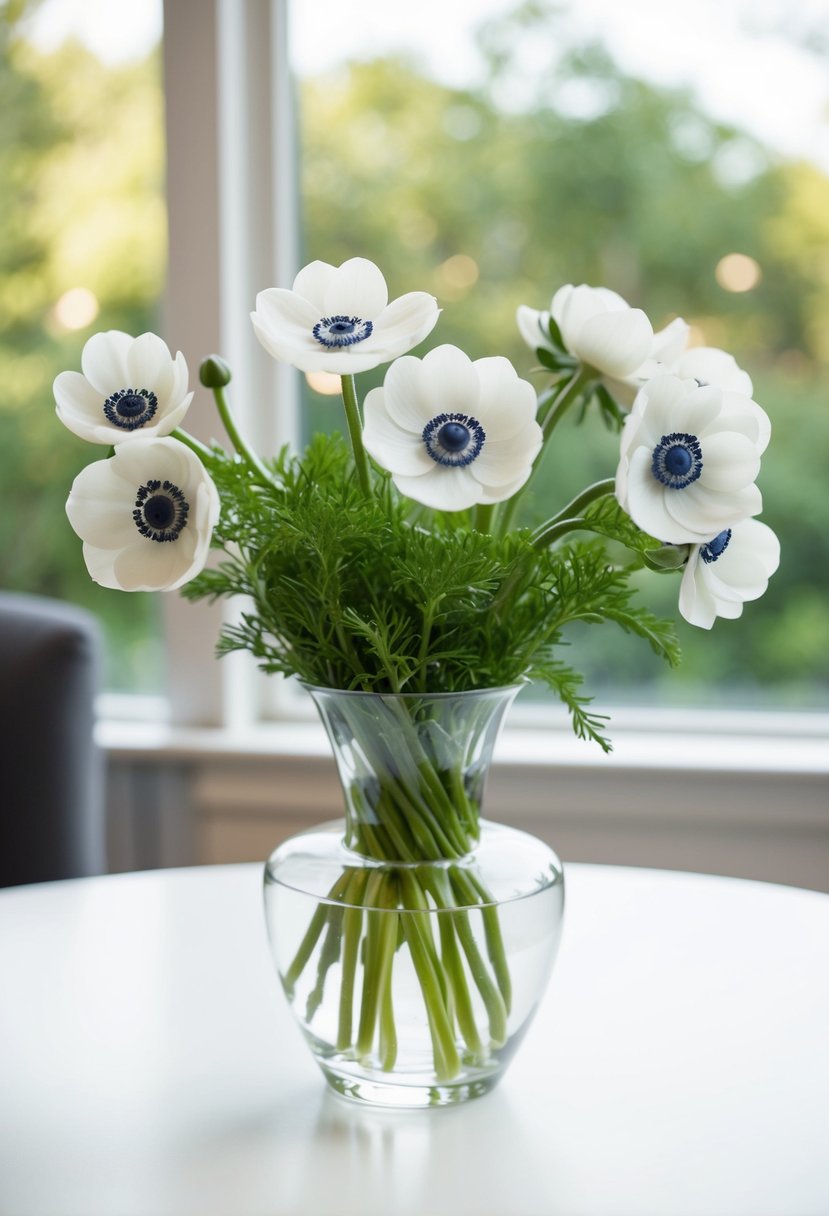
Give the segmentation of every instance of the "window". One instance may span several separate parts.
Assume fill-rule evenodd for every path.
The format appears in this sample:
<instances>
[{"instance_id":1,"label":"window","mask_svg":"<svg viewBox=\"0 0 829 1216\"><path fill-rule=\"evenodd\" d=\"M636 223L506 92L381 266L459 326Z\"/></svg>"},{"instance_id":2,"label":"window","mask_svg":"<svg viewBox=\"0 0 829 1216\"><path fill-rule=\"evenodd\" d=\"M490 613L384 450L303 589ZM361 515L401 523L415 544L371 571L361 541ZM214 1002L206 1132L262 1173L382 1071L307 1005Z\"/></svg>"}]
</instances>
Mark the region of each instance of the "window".
<instances>
[{"instance_id":1,"label":"window","mask_svg":"<svg viewBox=\"0 0 829 1216\"><path fill-rule=\"evenodd\" d=\"M57 35L70 0L50 0L3 46L6 79L33 99L36 133L54 161L50 173L35 171L39 146L28 131L3 147L30 172L35 206L13 208L15 242L5 237L4 299L18 301L6 356L11 372L3 406L3 488L20 504L3 542L5 584L69 596L113 621L113 686L147 691L169 686L176 719L215 722L258 717L265 694L244 663L210 663L221 609L185 606L174 597L121 596L90 585L68 529L54 530L72 473L89 455L68 438L59 458L51 409L32 417L30 403L48 401L54 371L76 364L84 337L96 327L163 328L172 347L185 350L194 377L200 355L219 348L234 365L234 399L260 444L270 449L336 417L333 403L264 356L249 331L248 312L259 288L289 281L299 264L315 256L336 262L359 251L382 264L394 293L422 286L437 293L445 311L433 341L455 341L474 356L504 352L528 375L532 361L512 323L517 303L544 306L556 286L568 280L606 283L646 309L656 325L681 312L710 343L729 348L755 373L756 395L778 425L763 475L768 521L782 536L785 559L764 600L748 607L739 625L722 621L711 635L683 629L688 659L679 673L663 672L645 649L604 628L572 639L602 704L702 704L826 708L829 645L820 504L825 494L813 436L822 423L820 385L827 361L825 302L829 161L813 132L826 82L802 28L784 36L771 25L739 33L740 3L718 6L714 28L701 11L677 44L683 54L640 58L633 22L610 5L419 4L401 22L394 6L374 0L348 10L330 0L293 5L288 48L285 0L168 4L165 36L171 268L165 317L158 316L165 257L159 60L144 42L148 57L114 67L75 50L71 71L57 71L63 51L45 47L44 28ZM592 430L564 436L566 463L550 465L557 496L614 465L615 439ZM789 124L766 108L763 64L770 53L789 83ZM208 438L219 428L205 394L197 394L192 429ZM650 580L646 595L674 616L676 579ZM725 41L729 68L741 86L719 97L724 71L710 48ZM39 269L33 293L13 261L22 248ZM85 5L85 29L103 25L107 6ZM98 158L105 146L122 157L115 175ZM124 136L135 117L144 155ZM84 326L61 329L60 315L88 318ZM693 38L702 38L707 54L687 54ZM46 343L34 343L41 318L48 322ZM27 465L18 469L12 454L26 448ZM162 625L168 639L166 673L160 643ZM59 229L64 245L42 251ZM151 30L159 7L147 0Z\"/></svg>"},{"instance_id":2,"label":"window","mask_svg":"<svg viewBox=\"0 0 829 1216\"><path fill-rule=\"evenodd\" d=\"M824 528L825 476L814 437L826 434L824 386L829 356L825 285L829 255L829 156L820 119L828 95L824 68L805 37L809 11L796 31L773 6L747 24L753 9L737 0L653 24L645 6L585 4L422 3L407 9L406 18L380 0L346 11L334 0L293 5L292 53L298 76L303 255L338 262L359 252L382 265L396 293L414 288L432 290L445 310L428 343L455 342L473 357L501 353L528 375L534 359L518 337L513 314L521 302L543 309L559 284L582 281L606 285L649 313L656 329L681 314L694 326L695 342L731 350L755 378L755 397L769 412L776 430L760 479L768 503L763 517L781 536L784 559L763 600L747 606L740 622L719 621L710 635L678 621L686 662L671 672L639 643L607 627L572 632L576 661L602 704L825 708L829 702L829 623ZM563 503L582 486L615 470L617 439L594 425L568 426L541 477L553 499L535 490L527 517ZM664 616L676 616L677 578L643 578L645 599ZM305 393L307 425L330 425L333 405L312 388ZM768 89L768 62L774 63L775 90Z\"/></svg>"},{"instance_id":3,"label":"window","mask_svg":"<svg viewBox=\"0 0 829 1216\"><path fill-rule=\"evenodd\" d=\"M3 366L3 391L0 397L0 490L6 507L0 514L0 587L69 599L86 606L103 621L108 640L107 685L112 688L145 693L163 688L160 612L156 597L145 595L129 599L91 584L80 560L80 548L62 508L73 477L90 458L90 447L55 423L51 382L63 368L78 367L83 343L96 329L158 330L166 261L163 118L160 62L154 37L141 31L158 13L154 0L131 6L132 23L120 15L121 40L112 45L112 19L101 5L87 5L87 30L99 39L98 48L66 40L79 9L68 0L50 0L41 6L6 5L0 18L0 85L3 120L0 132L0 356Z\"/></svg>"},{"instance_id":4,"label":"window","mask_svg":"<svg viewBox=\"0 0 829 1216\"><path fill-rule=\"evenodd\" d=\"M438 336L478 353L505 352L526 370L531 362L511 331L514 306L524 301L541 306L567 278L605 282L644 304L658 324L673 308L702 323L709 341L733 348L756 374L758 398L778 416L773 465L765 477L770 519L790 553L768 599L746 610L754 633L735 626L721 642L697 634L702 658L690 655L680 683L671 675L669 696L710 704L692 725L653 705L660 672L640 647L609 674L619 641L609 630L590 633L594 688L604 702L640 699L642 711L613 711L614 757L572 739L562 712L560 732L515 730L500 750L489 812L549 837L565 858L698 869L825 886L825 718L809 713L749 726L744 739L721 738L735 723L709 706L726 702L719 663L732 677L730 639L753 647L781 678L757 668L781 706L826 706L826 654L819 525L822 496L811 431L787 425L791 408L816 425L822 405L813 388L828 356L820 279L825 272L826 165L784 163L705 115L693 100L636 83L633 60L615 64L597 50L570 55L560 94L539 114L531 92L509 105L505 99L516 62L532 88L545 78L537 62L510 59L509 22L485 43L496 79L480 84L481 56L458 26L488 20L504 0L465 0L400 7L368 0L349 6L294 1L293 75L289 69L285 0L169 0L164 29L169 257L164 333L195 369L202 355L218 349L234 367L233 401L250 436L266 451L336 417L336 407L267 357L254 339L247 316L258 289L288 281L307 257L344 258L358 251L382 261L394 291L432 286L446 307ZM214 663L212 654L224 606L188 605L175 595L156 598L163 616L172 723L230 730L106 726L115 867L259 859L285 834L342 808L319 728L301 725L306 699L272 699L275 681L259 679L244 655ZM718 260L735 251L755 258L763 279L747 292L726 292L713 276ZM430 22L423 45L440 53L439 64L370 62L393 53L421 10ZM774 60L798 65L786 106L825 95L825 80L807 53L792 49ZM704 186L722 226L722 245L712 252L699 221L696 195L663 184L662 171ZM187 425L204 439L220 429L208 395L198 390ZM629 149L618 131L617 96L633 97L640 122ZM721 38L693 53L688 29L677 43L695 72ZM611 240L620 219L638 216L635 239ZM658 173L647 165L655 130L664 142ZM625 180L619 150L638 156L638 173ZM760 73L744 87L754 106L767 73ZM599 0L581 0L568 11L585 20ZM641 268L631 254L659 234ZM666 611L673 612L676 583L665 579ZM523 33L524 43L545 50L550 40ZM297 721L252 729L277 714ZM547 705L541 713L546 729L560 717ZM449 63L467 75L436 76ZM348 56L369 62L335 67ZM119 596L124 612L136 598Z\"/></svg>"}]
</instances>

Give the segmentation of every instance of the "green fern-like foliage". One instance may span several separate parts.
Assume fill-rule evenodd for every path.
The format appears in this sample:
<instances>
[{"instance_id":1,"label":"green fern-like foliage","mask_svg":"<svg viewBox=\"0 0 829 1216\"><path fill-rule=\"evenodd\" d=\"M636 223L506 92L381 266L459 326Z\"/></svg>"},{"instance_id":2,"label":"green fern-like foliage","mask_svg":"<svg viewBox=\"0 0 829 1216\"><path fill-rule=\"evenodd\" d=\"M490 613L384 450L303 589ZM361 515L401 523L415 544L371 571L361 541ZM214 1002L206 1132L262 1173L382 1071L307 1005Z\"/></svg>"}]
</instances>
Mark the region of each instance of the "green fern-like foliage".
<instances>
[{"instance_id":1,"label":"green fern-like foliage","mask_svg":"<svg viewBox=\"0 0 829 1216\"><path fill-rule=\"evenodd\" d=\"M224 556L183 590L187 598L243 597L240 621L222 631L219 652L250 650L266 672L295 675L312 685L377 692L457 692L536 680L547 683L568 707L577 733L607 746L601 717L591 713L577 673L561 662L559 648L562 628L572 621L611 622L644 638L657 653L676 663L679 651L670 625L633 603L627 577L647 542L615 506L595 509L589 524L593 536L541 551L532 546L529 532L515 531L502 538L457 525L456 516L431 517L425 527L422 508L399 495L386 475L377 475L374 494L367 498L358 487L349 450L340 436L317 435L301 458L284 452L272 466L273 484L256 477L247 465L217 448L206 462L222 498L222 513L213 540ZM625 562L612 561L605 538L625 545Z\"/></svg>"}]
</instances>

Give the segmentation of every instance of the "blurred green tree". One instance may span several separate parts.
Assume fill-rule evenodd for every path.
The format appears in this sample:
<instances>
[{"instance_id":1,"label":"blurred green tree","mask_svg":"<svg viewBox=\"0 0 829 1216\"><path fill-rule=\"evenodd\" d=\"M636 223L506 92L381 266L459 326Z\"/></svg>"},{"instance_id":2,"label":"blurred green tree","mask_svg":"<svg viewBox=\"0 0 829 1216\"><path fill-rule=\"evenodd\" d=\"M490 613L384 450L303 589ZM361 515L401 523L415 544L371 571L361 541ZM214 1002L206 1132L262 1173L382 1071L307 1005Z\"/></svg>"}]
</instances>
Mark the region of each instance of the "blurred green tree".
<instances>
[{"instance_id":1,"label":"blurred green tree","mask_svg":"<svg viewBox=\"0 0 829 1216\"><path fill-rule=\"evenodd\" d=\"M829 543L826 536L827 367L829 352L829 180L814 164L785 162L744 133L703 114L688 91L659 89L622 73L603 47L569 42L564 10L531 0L479 33L486 78L479 89L448 88L403 55L352 64L302 83L300 107L305 256L336 262L361 253L383 266L393 295L419 287L436 293L445 311L428 345L453 341L474 357L504 353L527 376L534 365L513 324L518 304L545 307L557 286L569 281L608 285L645 309L657 327L682 314L708 343L729 349L755 376L755 395L771 415L776 431L761 476L767 521L783 539L783 562L763 601L748 605L740 622L720 621L710 635L681 626L687 661L679 673L665 673L612 631L594 631L580 660L607 701L653 699L825 707L829 698ZM69 485L91 451L55 423L50 383L60 369L77 366L84 341L95 329L156 330L165 259L162 100L158 58L112 69L76 44L42 55L20 38L21 2L0 7L0 355L5 366L0 411L0 585L67 597L98 611L113 638L110 685L140 689L161 686L157 597L109 593L90 584L62 508ZM525 505L527 521L615 466L617 438L591 420L581 431L568 423ZM717 281L716 266L731 251L755 258L762 276L752 291L728 292ZM70 329L59 303L80 287L98 303L99 314ZM337 404L307 391L307 428L340 426ZM651 578L647 593L667 613L676 607L677 579ZM528 40L549 50L549 63L528 74L521 53ZM382 370L360 378L363 392L382 377Z\"/></svg>"},{"instance_id":2,"label":"blurred green tree","mask_svg":"<svg viewBox=\"0 0 829 1216\"><path fill-rule=\"evenodd\" d=\"M432 290L445 310L427 345L456 342L474 358L501 352L529 375L534 361L518 336L513 317L519 303L545 308L556 288L567 281L609 285L648 312L656 328L682 314L706 343L730 350L754 375L756 397L771 414L776 433L760 479L767 503L764 519L782 536L783 562L764 600L747 606L740 622L719 621L711 634L680 625L687 660L679 674L663 672L610 630L590 633L589 650L578 658L606 700L670 699L697 703L826 705L829 700L829 552L824 521L827 498L823 468L828 436L825 386L829 335L829 179L812 165L785 162L742 132L706 117L686 91L660 89L624 75L599 45L556 51L533 91L524 78L521 110L501 104L518 69L520 38L529 36L560 49L556 10L533 2L481 33L489 68L486 85L474 91L449 88L425 77L415 63L402 57L355 63L304 84L301 105L306 254L335 263L360 252L385 268L393 294L414 288ZM527 500L527 519L566 499L588 479L614 471L618 440L589 421L581 430L567 425ZM725 291L714 274L721 258L734 251L755 258L762 276L753 291ZM309 393L308 426L340 426L336 403ZM650 578L645 593L675 615L678 579ZM382 377L382 370L360 378L366 389Z\"/></svg>"},{"instance_id":3,"label":"blurred green tree","mask_svg":"<svg viewBox=\"0 0 829 1216\"><path fill-rule=\"evenodd\" d=\"M125 67L107 68L80 45L69 44L50 55L39 54L18 35L25 4L4 7L0 27L0 248L0 360L4 369L0 417L0 587L65 598L86 605L103 620L109 639L108 686L146 691L161 688L161 652L155 596L126 597L91 584L81 559L80 544L68 525L63 507L72 478L95 454L56 422L51 387L55 375L65 368L79 368L82 345L95 329L117 328L136 333L158 326L158 304L166 261L161 94L157 58Z\"/></svg>"}]
</instances>

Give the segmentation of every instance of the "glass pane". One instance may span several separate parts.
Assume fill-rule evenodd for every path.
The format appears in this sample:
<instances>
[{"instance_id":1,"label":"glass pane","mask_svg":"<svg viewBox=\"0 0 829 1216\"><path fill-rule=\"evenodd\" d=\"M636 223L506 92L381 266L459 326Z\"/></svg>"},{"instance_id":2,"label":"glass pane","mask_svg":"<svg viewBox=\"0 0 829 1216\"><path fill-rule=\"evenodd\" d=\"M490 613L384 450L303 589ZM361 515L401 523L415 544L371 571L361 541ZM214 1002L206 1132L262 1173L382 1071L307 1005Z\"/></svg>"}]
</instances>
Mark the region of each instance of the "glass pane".
<instances>
[{"instance_id":1,"label":"glass pane","mask_svg":"<svg viewBox=\"0 0 829 1216\"><path fill-rule=\"evenodd\" d=\"M159 329L159 303L166 263L161 74L159 61L160 5L151 0L126 6L53 0L41 5L7 4L0 14L0 215L0 357L4 371L0 402L0 587L69 600L93 610L104 624L108 641L107 687L148 693L162 686L159 597L107 591L90 582L81 557L81 544L70 528L63 508L73 478L84 465L106 454L71 435L55 418L51 383L59 371L79 368L85 340L97 330L120 329L133 334Z\"/></svg>"},{"instance_id":2,"label":"glass pane","mask_svg":"<svg viewBox=\"0 0 829 1216\"><path fill-rule=\"evenodd\" d=\"M656 330L679 314L693 325L696 343L728 349L754 377L755 397L771 415L775 433L760 478L767 523L782 537L783 563L762 600L747 605L740 622L719 620L710 634L678 622L686 661L673 673L651 656L645 644L608 628L573 631L571 657L603 702L802 707L829 706L829 564L825 559L825 379L829 357L829 146L821 119L829 95L816 6L805 4L793 26L790 10L729 0L648 22L649 7L591 3L418 3L400 11L382 0L346 7L334 0L292 6L292 52L301 98L301 191L305 261L318 257L335 264L358 253L381 264L393 295L419 288L435 293L445 311L424 347L453 341L474 357L504 353L528 377L534 361L514 327L517 305L546 308L556 287L568 282L605 285L646 310ZM581 430L566 424L528 503L527 521L588 483L615 472L619 440L593 423ZM308 388L305 415L307 429L340 425L337 400ZM677 578L650 576L644 592L654 610L676 617ZM382 371L358 377L365 393Z\"/></svg>"}]
</instances>

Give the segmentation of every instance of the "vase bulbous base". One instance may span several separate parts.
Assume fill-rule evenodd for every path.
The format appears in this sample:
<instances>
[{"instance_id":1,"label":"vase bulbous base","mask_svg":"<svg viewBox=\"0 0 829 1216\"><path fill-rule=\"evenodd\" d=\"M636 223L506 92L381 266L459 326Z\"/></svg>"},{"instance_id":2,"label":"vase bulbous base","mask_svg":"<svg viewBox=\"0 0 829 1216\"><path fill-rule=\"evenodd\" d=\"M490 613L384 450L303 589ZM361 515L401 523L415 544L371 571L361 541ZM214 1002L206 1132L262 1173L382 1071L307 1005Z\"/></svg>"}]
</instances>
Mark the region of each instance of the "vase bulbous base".
<instances>
[{"instance_id":1,"label":"vase bulbous base","mask_svg":"<svg viewBox=\"0 0 829 1216\"><path fill-rule=\"evenodd\" d=\"M455 1083L425 1084L415 1076L400 1078L391 1081L385 1075L374 1080L364 1075L354 1076L345 1064L340 1070L329 1063L319 1060L320 1067L331 1089L340 1096L348 1100L376 1106L407 1109L456 1105L486 1094L499 1082L501 1069L479 1076L471 1076Z\"/></svg>"},{"instance_id":2,"label":"vase bulbous base","mask_svg":"<svg viewBox=\"0 0 829 1216\"><path fill-rule=\"evenodd\" d=\"M482 820L478 846L461 860L408 864L383 863L355 853L343 844L343 820L294 836L275 850L265 867L265 908L273 959L292 1011L330 1087L342 1097L372 1105L409 1108L452 1105L484 1095L497 1084L529 1026L551 973L561 933L564 896L562 865L549 846L526 833ZM474 892L447 905L441 891Z\"/></svg>"}]
</instances>

